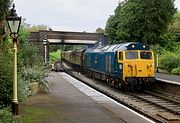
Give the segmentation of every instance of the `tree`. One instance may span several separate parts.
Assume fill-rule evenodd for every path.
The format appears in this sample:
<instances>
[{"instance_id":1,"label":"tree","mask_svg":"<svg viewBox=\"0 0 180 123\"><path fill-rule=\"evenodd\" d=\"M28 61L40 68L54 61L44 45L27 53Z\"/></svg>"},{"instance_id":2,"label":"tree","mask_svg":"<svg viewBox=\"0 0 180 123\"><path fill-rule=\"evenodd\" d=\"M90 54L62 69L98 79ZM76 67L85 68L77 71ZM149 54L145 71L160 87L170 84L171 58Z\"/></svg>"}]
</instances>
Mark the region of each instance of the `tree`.
<instances>
[{"instance_id":1,"label":"tree","mask_svg":"<svg viewBox=\"0 0 180 123\"><path fill-rule=\"evenodd\" d=\"M147 1L139 0L129 0L127 1L119 4L115 11L115 14L109 17L109 18L106 25L106 32L108 33L109 39L112 42L118 43L121 42L132 42L132 41L152 44L159 43L158 41L160 36L164 33L165 33L169 24L173 18L173 16L176 11L174 7L174 0L145 0Z\"/></svg>"},{"instance_id":2,"label":"tree","mask_svg":"<svg viewBox=\"0 0 180 123\"><path fill-rule=\"evenodd\" d=\"M2 34L3 35L5 33L4 28L4 20L8 12L9 6L10 8L10 2L11 4L10 0L0 0L0 44L2 42L3 38Z\"/></svg>"},{"instance_id":3,"label":"tree","mask_svg":"<svg viewBox=\"0 0 180 123\"><path fill-rule=\"evenodd\" d=\"M95 32L98 33L105 33L105 30L103 28L99 27L98 27Z\"/></svg>"},{"instance_id":4,"label":"tree","mask_svg":"<svg viewBox=\"0 0 180 123\"><path fill-rule=\"evenodd\" d=\"M57 44L53 44L55 45L50 45L50 52L55 52L59 50L60 50L61 45Z\"/></svg>"},{"instance_id":5,"label":"tree","mask_svg":"<svg viewBox=\"0 0 180 123\"><path fill-rule=\"evenodd\" d=\"M167 50L170 51L180 51L180 12L178 12L178 13L174 15L172 23L168 26L168 29L166 33L162 35L160 41L162 42L161 45L163 47Z\"/></svg>"},{"instance_id":6,"label":"tree","mask_svg":"<svg viewBox=\"0 0 180 123\"><path fill-rule=\"evenodd\" d=\"M47 30L49 28L47 27L49 26L45 25L41 24L43 25L34 25L30 27L29 25L28 30L30 32L35 32L41 30Z\"/></svg>"}]
</instances>

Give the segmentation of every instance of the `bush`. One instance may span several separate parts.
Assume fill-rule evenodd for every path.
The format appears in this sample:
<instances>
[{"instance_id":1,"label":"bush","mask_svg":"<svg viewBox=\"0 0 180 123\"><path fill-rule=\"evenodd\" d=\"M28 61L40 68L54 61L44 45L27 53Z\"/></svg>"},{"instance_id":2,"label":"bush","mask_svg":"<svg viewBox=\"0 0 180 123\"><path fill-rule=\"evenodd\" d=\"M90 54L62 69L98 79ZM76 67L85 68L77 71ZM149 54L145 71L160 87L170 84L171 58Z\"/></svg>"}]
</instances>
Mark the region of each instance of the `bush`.
<instances>
[{"instance_id":1,"label":"bush","mask_svg":"<svg viewBox=\"0 0 180 123\"><path fill-rule=\"evenodd\" d=\"M31 83L35 82L39 82L40 84L40 86L42 89L49 90L49 87L46 80L45 79L45 72L46 72L44 68L41 66L34 66L32 67L23 67L21 71L21 74L22 82L21 82L23 87L22 87L21 86L22 91L21 92L23 96L23 94L26 95L30 95L32 94L31 91L32 93L31 88ZM23 88L24 88L24 90L22 89Z\"/></svg>"},{"instance_id":2,"label":"bush","mask_svg":"<svg viewBox=\"0 0 180 123\"><path fill-rule=\"evenodd\" d=\"M20 123L21 122L20 119L13 117L12 113L7 109L1 109L0 112L0 123Z\"/></svg>"},{"instance_id":3,"label":"bush","mask_svg":"<svg viewBox=\"0 0 180 123\"><path fill-rule=\"evenodd\" d=\"M160 58L160 67L165 69L170 72L175 68L176 68L180 67L180 57L178 53L177 51L177 53L165 52Z\"/></svg>"},{"instance_id":4,"label":"bush","mask_svg":"<svg viewBox=\"0 0 180 123\"><path fill-rule=\"evenodd\" d=\"M13 84L12 79L13 78L12 69L13 68L12 65L12 59L7 55L9 54L4 55L0 53L0 108L10 105L12 102L12 92L13 94L12 87L13 89L12 84Z\"/></svg>"},{"instance_id":5,"label":"bush","mask_svg":"<svg viewBox=\"0 0 180 123\"><path fill-rule=\"evenodd\" d=\"M24 46L21 46L18 54L18 61L19 65L18 67L26 66L30 66L31 67L35 65L41 65L42 61L41 56L38 54L40 54L38 49L36 48L38 47L33 46L29 46L28 44Z\"/></svg>"},{"instance_id":6,"label":"bush","mask_svg":"<svg viewBox=\"0 0 180 123\"><path fill-rule=\"evenodd\" d=\"M50 55L50 62L52 65L55 61L60 60L61 56L59 55L61 55L61 51L59 50L55 51L57 52L50 52L49 57Z\"/></svg>"},{"instance_id":7,"label":"bush","mask_svg":"<svg viewBox=\"0 0 180 123\"><path fill-rule=\"evenodd\" d=\"M39 82L42 88L48 88L47 82L44 79L45 72L44 67L42 63L43 63L42 56L41 58L40 53L37 47L29 44L30 43L26 41L28 34L25 29L20 32L24 34L24 37L21 37L20 41L21 45L19 46L18 61L18 72L19 78L18 82L19 86L18 91L20 100L25 99L29 96L33 94L32 91L31 83L35 82Z\"/></svg>"},{"instance_id":8,"label":"bush","mask_svg":"<svg viewBox=\"0 0 180 123\"><path fill-rule=\"evenodd\" d=\"M27 100L27 99L31 92L29 91L30 85L30 83L28 81L24 81L18 74L18 100L20 101Z\"/></svg>"},{"instance_id":9,"label":"bush","mask_svg":"<svg viewBox=\"0 0 180 123\"><path fill-rule=\"evenodd\" d=\"M176 68L175 68L170 72L177 75L180 75L180 67Z\"/></svg>"}]
</instances>

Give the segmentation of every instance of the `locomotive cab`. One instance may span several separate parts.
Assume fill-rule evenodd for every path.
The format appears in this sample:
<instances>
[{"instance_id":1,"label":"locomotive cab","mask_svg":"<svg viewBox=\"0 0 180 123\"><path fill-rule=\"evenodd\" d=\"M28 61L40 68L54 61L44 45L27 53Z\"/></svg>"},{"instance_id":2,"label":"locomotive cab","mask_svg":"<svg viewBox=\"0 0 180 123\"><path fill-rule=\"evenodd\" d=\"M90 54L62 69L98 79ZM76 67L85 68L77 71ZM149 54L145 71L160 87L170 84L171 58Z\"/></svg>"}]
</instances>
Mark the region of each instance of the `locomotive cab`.
<instances>
[{"instance_id":1,"label":"locomotive cab","mask_svg":"<svg viewBox=\"0 0 180 123\"><path fill-rule=\"evenodd\" d=\"M146 45L142 45L142 47L140 47L136 48L136 45L130 45L132 46L128 46L127 50L118 51L117 55L118 61L119 69L123 74L122 73L122 78L125 83L143 83L145 82L147 84L154 81L154 56L153 51L150 50L146 48Z\"/></svg>"}]
</instances>

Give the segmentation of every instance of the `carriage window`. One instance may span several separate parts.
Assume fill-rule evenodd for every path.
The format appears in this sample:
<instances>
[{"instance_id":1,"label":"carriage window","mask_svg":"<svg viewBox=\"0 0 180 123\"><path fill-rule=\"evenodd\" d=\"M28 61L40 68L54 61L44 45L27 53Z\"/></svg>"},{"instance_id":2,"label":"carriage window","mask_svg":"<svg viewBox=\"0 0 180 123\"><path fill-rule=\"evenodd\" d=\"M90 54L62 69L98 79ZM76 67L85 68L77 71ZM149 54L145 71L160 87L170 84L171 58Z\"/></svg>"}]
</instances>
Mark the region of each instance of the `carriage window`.
<instances>
[{"instance_id":1,"label":"carriage window","mask_svg":"<svg viewBox=\"0 0 180 123\"><path fill-rule=\"evenodd\" d=\"M119 52L119 60L123 60L123 53L121 52Z\"/></svg>"},{"instance_id":2,"label":"carriage window","mask_svg":"<svg viewBox=\"0 0 180 123\"><path fill-rule=\"evenodd\" d=\"M152 59L152 53L151 52L147 52L143 51L144 52L140 52L140 55L141 59Z\"/></svg>"},{"instance_id":3,"label":"carriage window","mask_svg":"<svg viewBox=\"0 0 180 123\"><path fill-rule=\"evenodd\" d=\"M126 52L126 59L138 59L138 52L132 51L128 51L130 52Z\"/></svg>"}]
</instances>

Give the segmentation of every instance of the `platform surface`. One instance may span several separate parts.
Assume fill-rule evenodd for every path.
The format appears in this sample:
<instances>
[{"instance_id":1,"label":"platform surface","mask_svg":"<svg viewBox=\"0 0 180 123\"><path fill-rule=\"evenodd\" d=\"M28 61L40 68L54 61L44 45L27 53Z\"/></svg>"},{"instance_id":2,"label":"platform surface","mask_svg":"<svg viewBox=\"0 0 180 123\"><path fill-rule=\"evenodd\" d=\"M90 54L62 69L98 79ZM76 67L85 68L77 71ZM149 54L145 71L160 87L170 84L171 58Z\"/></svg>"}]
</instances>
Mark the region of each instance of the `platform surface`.
<instances>
[{"instance_id":1,"label":"platform surface","mask_svg":"<svg viewBox=\"0 0 180 123\"><path fill-rule=\"evenodd\" d=\"M48 78L46 79L49 81L51 89L51 93L47 94L39 94L30 98L28 102L24 103L21 104L21 115L29 115L27 114L22 114L25 113L24 108L31 107L32 109L32 107L36 109L43 109L44 112L41 114L46 115L46 116L41 119L32 118L31 121L34 123L153 123L152 121L130 110L114 101L102 94L101 94L93 89L74 79L70 76L63 72L59 72L61 73L50 73Z\"/></svg>"},{"instance_id":2,"label":"platform surface","mask_svg":"<svg viewBox=\"0 0 180 123\"><path fill-rule=\"evenodd\" d=\"M155 76L157 80L158 80L170 82L176 83L180 84L180 75L175 75L163 73L157 73L156 71Z\"/></svg>"}]
</instances>

